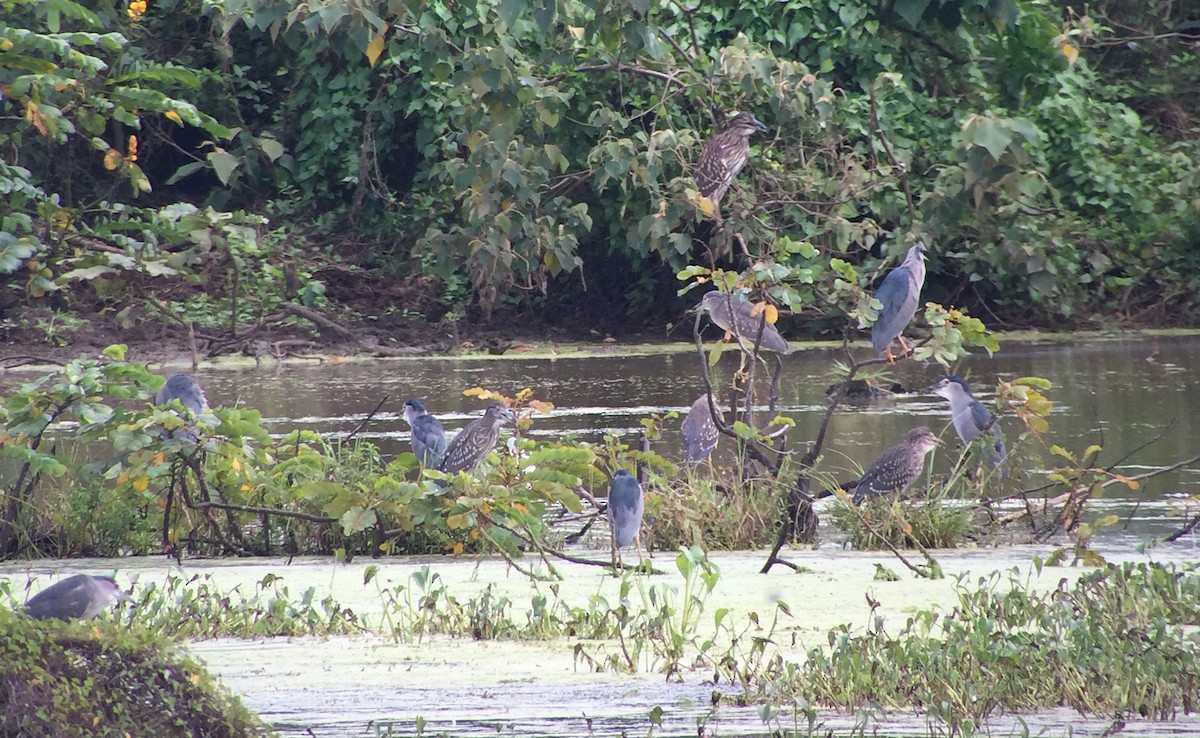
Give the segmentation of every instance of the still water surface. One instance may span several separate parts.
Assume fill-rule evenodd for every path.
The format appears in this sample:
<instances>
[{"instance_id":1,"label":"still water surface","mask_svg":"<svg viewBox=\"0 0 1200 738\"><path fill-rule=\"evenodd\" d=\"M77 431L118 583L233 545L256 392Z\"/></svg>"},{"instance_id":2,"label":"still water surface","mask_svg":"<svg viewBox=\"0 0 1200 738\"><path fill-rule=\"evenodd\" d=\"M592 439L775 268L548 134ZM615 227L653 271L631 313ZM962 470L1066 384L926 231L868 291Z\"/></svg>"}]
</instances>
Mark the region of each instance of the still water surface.
<instances>
[{"instance_id":1,"label":"still water surface","mask_svg":"<svg viewBox=\"0 0 1200 738\"><path fill-rule=\"evenodd\" d=\"M607 432L626 434L630 443L649 413L685 412L702 388L698 360L692 352L645 356L472 359L432 359L289 366L280 370L201 370L197 375L214 404L241 404L259 408L272 432L282 434L299 427L327 433L349 433L386 396L387 402L361 436L372 439L390 454L407 448L407 426L401 418L402 402L411 397L422 398L452 433L479 413L483 404L461 392L478 385L510 395L527 386L556 407L549 416L537 416L531 434L550 438L568 434L594 441ZM1158 336L1080 343L1007 343L995 357L975 355L956 368L988 406L997 380L1040 375L1055 385L1045 394L1055 403L1047 441L1079 454L1092 443L1105 446L1099 462L1108 465L1127 455L1175 422L1164 438L1127 459L1121 471L1128 475L1142 474L1200 454L1200 425L1195 418L1200 398L1200 336ZM834 418L822 468L847 479L918 424L927 424L949 441L951 451L934 458L934 470L947 471L957 455L947 404L936 397L902 393L893 400L844 405ZM821 421L834 362L846 358L840 350L815 349L797 352L785 358L779 411L798 423L790 435L793 449L813 437ZM1135 492L1114 484L1095 509L1111 508L1130 521L1121 531L1137 535L1164 532L1176 521L1166 519L1168 493L1200 493L1200 471L1189 469L1154 477ZM1042 483L1038 470L1053 461L1035 438L1016 445L1021 428L1014 415L1000 419L1020 470L1011 484L1032 487ZM938 365L903 362L893 370L894 379L907 388L923 388L941 373ZM677 460L681 443L677 419L666 422L668 432L658 450ZM715 382L735 368L730 355L715 370ZM729 460L728 442L715 458Z\"/></svg>"}]
</instances>

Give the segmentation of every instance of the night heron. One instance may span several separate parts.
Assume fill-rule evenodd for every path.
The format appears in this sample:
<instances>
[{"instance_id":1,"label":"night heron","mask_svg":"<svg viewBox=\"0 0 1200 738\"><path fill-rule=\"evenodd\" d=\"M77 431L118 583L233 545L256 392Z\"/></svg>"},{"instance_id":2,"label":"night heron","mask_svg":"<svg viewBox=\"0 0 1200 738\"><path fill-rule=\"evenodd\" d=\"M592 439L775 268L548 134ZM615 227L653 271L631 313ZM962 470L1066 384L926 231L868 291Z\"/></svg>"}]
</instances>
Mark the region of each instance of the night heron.
<instances>
[{"instance_id":1,"label":"night heron","mask_svg":"<svg viewBox=\"0 0 1200 738\"><path fill-rule=\"evenodd\" d=\"M193 416L198 415L208 410L208 403L200 384L192 377L183 373L176 373L168 378L155 395L154 404L160 406L167 406L173 401L178 401L181 406L191 412ZM170 431L169 437L178 437L195 442L198 437L194 430Z\"/></svg>"},{"instance_id":2,"label":"night heron","mask_svg":"<svg viewBox=\"0 0 1200 738\"><path fill-rule=\"evenodd\" d=\"M442 424L428 412L423 402L417 399L409 399L404 406L404 416L411 428L411 442L412 450L423 466L436 469L440 467L446 454L447 442Z\"/></svg>"},{"instance_id":3,"label":"night heron","mask_svg":"<svg viewBox=\"0 0 1200 738\"><path fill-rule=\"evenodd\" d=\"M927 426L920 426L908 431L904 442L888 449L878 456L867 468L854 490L853 503L858 506L867 496L878 496L894 492L901 493L922 474L926 455L941 442Z\"/></svg>"},{"instance_id":4,"label":"night heron","mask_svg":"<svg viewBox=\"0 0 1200 738\"><path fill-rule=\"evenodd\" d=\"M989 410L973 396L967 382L960 377L954 375L941 378L926 388L924 392L937 395L949 401L953 425L963 445L968 447L983 432L989 428L994 439L994 444L985 444L983 455L989 469L1003 468L1007 453L1002 431Z\"/></svg>"},{"instance_id":5,"label":"night heron","mask_svg":"<svg viewBox=\"0 0 1200 738\"><path fill-rule=\"evenodd\" d=\"M76 574L54 584L32 597L25 606L27 614L36 619L57 619L66 620L91 618L105 609L115 600L127 600L136 604L118 585L112 577Z\"/></svg>"},{"instance_id":6,"label":"night heron","mask_svg":"<svg viewBox=\"0 0 1200 738\"><path fill-rule=\"evenodd\" d=\"M747 352L752 351L761 324L762 330L760 349L784 354L788 354L793 350L774 325L767 323L763 325L763 312L755 313L753 304L748 301L736 299L731 295L714 290L704 294L698 309L708 311L713 322L728 333L734 335Z\"/></svg>"},{"instance_id":7,"label":"night heron","mask_svg":"<svg viewBox=\"0 0 1200 738\"><path fill-rule=\"evenodd\" d=\"M452 473L460 471L472 472L496 445L499 438L499 430L502 425L516 421L515 415L504 403L496 401L488 405L483 416L471 422L460 431L449 444L440 468L442 472Z\"/></svg>"},{"instance_id":8,"label":"night heron","mask_svg":"<svg viewBox=\"0 0 1200 738\"><path fill-rule=\"evenodd\" d=\"M614 476L608 492L607 517L610 527L610 538L613 564L614 570L621 562L620 549L634 543L639 557L639 564L643 560L640 533L644 510L644 498L643 491L637 479L628 470L619 470Z\"/></svg>"},{"instance_id":9,"label":"night heron","mask_svg":"<svg viewBox=\"0 0 1200 738\"><path fill-rule=\"evenodd\" d=\"M711 199L715 211L719 211L720 201L746 163L750 152L749 139L754 133L767 130L766 126L750 113L739 113L728 121L724 127L709 140L696 163L693 172L700 194Z\"/></svg>"},{"instance_id":10,"label":"night heron","mask_svg":"<svg viewBox=\"0 0 1200 738\"><path fill-rule=\"evenodd\" d=\"M684 442L684 462L689 465L696 465L706 460L718 444L719 432L713 418L709 405L709 395L703 394L693 402L682 423L682 431ZM716 412L721 413L719 405Z\"/></svg>"},{"instance_id":11,"label":"night heron","mask_svg":"<svg viewBox=\"0 0 1200 738\"><path fill-rule=\"evenodd\" d=\"M921 245L910 247L902 264L888 273L874 296L883 305L872 327L871 340L877 354L886 352L888 361L895 362L890 349L892 344L898 338L905 355L911 351L902 334L915 315L919 304L920 294L925 280L926 270Z\"/></svg>"}]
</instances>

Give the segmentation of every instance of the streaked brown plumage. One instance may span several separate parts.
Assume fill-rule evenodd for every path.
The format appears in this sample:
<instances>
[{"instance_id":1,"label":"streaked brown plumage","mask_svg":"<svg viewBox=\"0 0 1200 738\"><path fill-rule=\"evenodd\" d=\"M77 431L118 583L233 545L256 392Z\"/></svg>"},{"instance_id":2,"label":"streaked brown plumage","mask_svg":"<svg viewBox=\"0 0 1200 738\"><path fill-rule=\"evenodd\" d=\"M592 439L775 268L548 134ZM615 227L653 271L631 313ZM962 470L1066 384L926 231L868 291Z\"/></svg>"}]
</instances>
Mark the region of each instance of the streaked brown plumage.
<instances>
[{"instance_id":1,"label":"streaked brown plumage","mask_svg":"<svg viewBox=\"0 0 1200 738\"><path fill-rule=\"evenodd\" d=\"M870 464L857 484L853 500L854 504L859 505L868 497L877 496L894 492L901 493L922 473L926 455L939 445L940 441L927 426L920 426L908 431L904 442L886 450Z\"/></svg>"},{"instance_id":2,"label":"streaked brown plumage","mask_svg":"<svg viewBox=\"0 0 1200 738\"><path fill-rule=\"evenodd\" d=\"M749 113L740 113L732 118L722 129L709 140L696 163L693 172L700 194L707 197L718 207L720 201L748 160L750 136L757 132L767 130L766 126Z\"/></svg>"}]
</instances>

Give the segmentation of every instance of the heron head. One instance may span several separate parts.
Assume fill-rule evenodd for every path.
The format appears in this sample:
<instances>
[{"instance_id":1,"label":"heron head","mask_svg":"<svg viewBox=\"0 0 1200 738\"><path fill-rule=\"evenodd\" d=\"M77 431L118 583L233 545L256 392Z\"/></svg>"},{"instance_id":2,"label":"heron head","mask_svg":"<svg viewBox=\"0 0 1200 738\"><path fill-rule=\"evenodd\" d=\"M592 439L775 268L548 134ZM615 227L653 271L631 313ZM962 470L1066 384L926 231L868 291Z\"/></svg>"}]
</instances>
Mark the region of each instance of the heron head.
<instances>
[{"instance_id":1,"label":"heron head","mask_svg":"<svg viewBox=\"0 0 1200 738\"><path fill-rule=\"evenodd\" d=\"M516 422L516 416L508 406L502 402L496 401L489 404L485 410L485 416L491 419L493 423L497 425L510 424Z\"/></svg>"},{"instance_id":2,"label":"heron head","mask_svg":"<svg viewBox=\"0 0 1200 738\"><path fill-rule=\"evenodd\" d=\"M417 399L410 399L404 403L404 417L410 425L419 417L427 414L427 409L423 402Z\"/></svg>"},{"instance_id":3,"label":"heron head","mask_svg":"<svg viewBox=\"0 0 1200 738\"><path fill-rule=\"evenodd\" d=\"M919 426L909 431L906 435L906 442L909 446L923 455L942 444L940 440L927 426Z\"/></svg>"},{"instance_id":4,"label":"heron head","mask_svg":"<svg viewBox=\"0 0 1200 738\"><path fill-rule=\"evenodd\" d=\"M742 112L732 117L727 124L725 129L742 129L748 136L757 131L764 132L768 130L766 126L752 114L747 112Z\"/></svg>"},{"instance_id":5,"label":"heron head","mask_svg":"<svg viewBox=\"0 0 1200 738\"><path fill-rule=\"evenodd\" d=\"M939 379L922 390L925 393L937 395L948 400L952 400L959 396L964 395L970 396L970 390L967 382L960 377L955 375L950 375Z\"/></svg>"},{"instance_id":6,"label":"heron head","mask_svg":"<svg viewBox=\"0 0 1200 738\"><path fill-rule=\"evenodd\" d=\"M134 605L138 604L129 594L122 590L113 577L103 576L94 576L93 581L98 585L101 595L110 601L127 601Z\"/></svg>"}]
</instances>

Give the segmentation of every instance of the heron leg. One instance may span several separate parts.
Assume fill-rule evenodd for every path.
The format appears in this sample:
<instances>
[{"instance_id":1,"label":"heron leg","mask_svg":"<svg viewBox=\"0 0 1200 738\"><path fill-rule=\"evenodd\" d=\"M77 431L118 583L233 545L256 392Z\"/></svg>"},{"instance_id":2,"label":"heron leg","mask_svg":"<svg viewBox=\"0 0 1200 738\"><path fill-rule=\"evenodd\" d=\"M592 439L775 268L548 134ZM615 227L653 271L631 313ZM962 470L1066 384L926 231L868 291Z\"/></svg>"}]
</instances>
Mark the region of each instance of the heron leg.
<instances>
[{"instance_id":1,"label":"heron leg","mask_svg":"<svg viewBox=\"0 0 1200 738\"><path fill-rule=\"evenodd\" d=\"M642 547L640 534L640 530L635 536L634 541L639 560L639 568L641 568L645 562L645 558Z\"/></svg>"},{"instance_id":2,"label":"heron leg","mask_svg":"<svg viewBox=\"0 0 1200 738\"><path fill-rule=\"evenodd\" d=\"M894 364L896 360L892 353L891 348L891 344L889 344L885 350L886 358L888 364Z\"/></svg>"},{"instance_id":3,"label":"heron leg","mask_svg":"<svg viewBox=\"0 0 1200 738\"><path fill-rule=\"evenodd\" d=\"M612 567L615 575L618 568L618 561L620 556L619 549L617 545L615 529L610 528L610 546Z\"/></svg>"},{"instance_id":4,"label":"heron leg","mask_svg":"<svg viewBox=\"0 0 1200 738\"><path fill-rule=\"evenodd\" d=\"M903 334L896 337L900 343L903 350L904 351L903 356L910 356L914 351L911 345L904 339Z\"/></svg>"}]
</instances>

